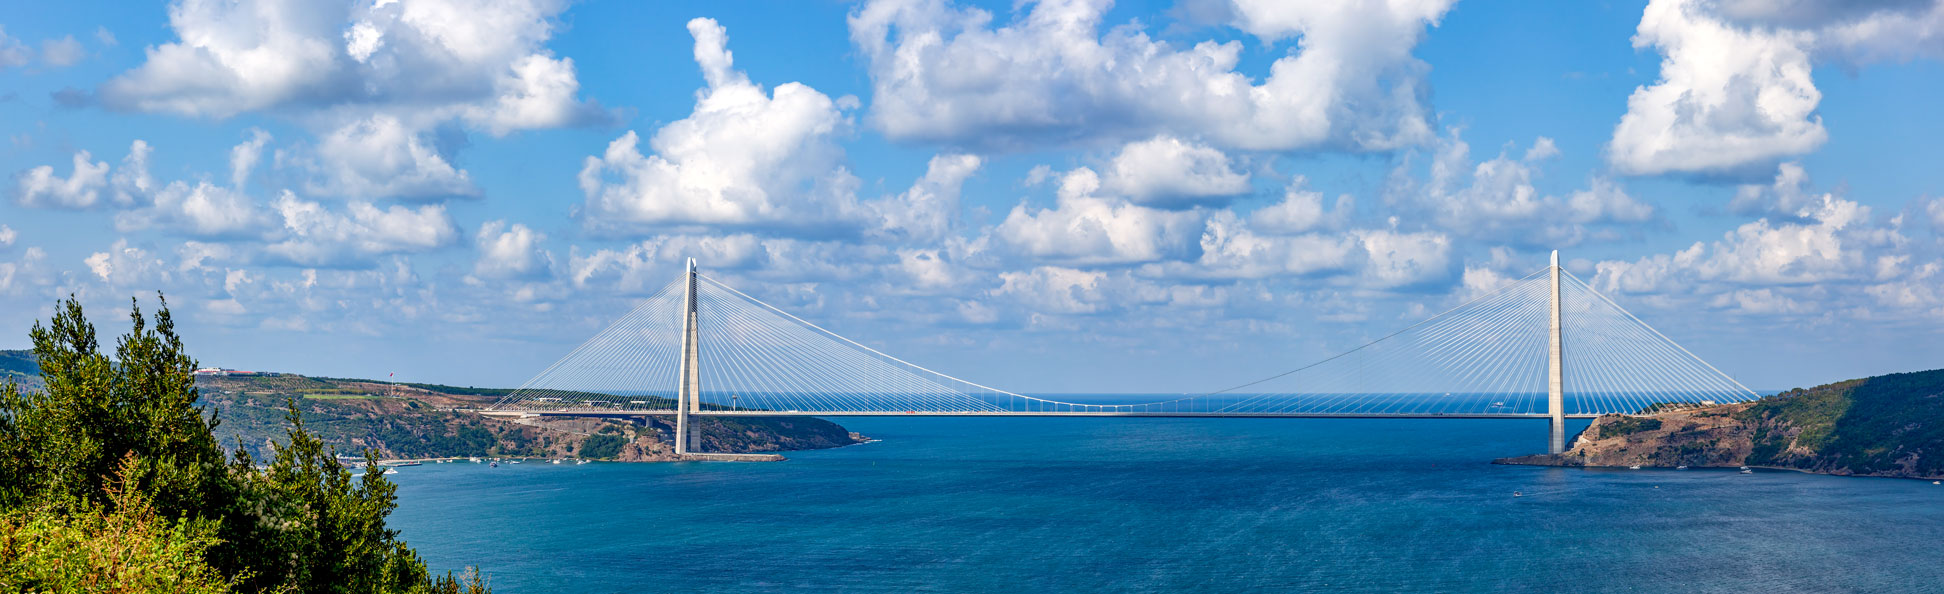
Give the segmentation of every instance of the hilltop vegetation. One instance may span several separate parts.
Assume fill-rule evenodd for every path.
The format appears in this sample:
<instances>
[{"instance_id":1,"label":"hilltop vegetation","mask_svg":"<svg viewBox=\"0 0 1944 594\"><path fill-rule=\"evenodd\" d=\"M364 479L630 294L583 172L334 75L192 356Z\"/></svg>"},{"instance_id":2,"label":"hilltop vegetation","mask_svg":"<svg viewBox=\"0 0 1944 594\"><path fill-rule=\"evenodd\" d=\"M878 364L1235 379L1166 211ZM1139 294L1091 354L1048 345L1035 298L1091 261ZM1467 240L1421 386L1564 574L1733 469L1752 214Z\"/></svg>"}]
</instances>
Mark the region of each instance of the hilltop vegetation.
<instances>
[{"instance_id":1,"label":"hilltop vegetation","mask_svg":"<svg viewBox=\"0 0 1944 594\"><path fill-rule=\"evenodd\" d=\"M423 560L384 523L395 506L395 487L375 471L356 481L332 450L307 431L295 409L287 411L290 426L274 455L261 460L244 451L232 455L219 448L213 429L221 425L197 409L198 393L191 374L197 366L177 334L165 302L150 324L137 303L131 310L132 330L106 351L74 298L64 301L46 327L36 322L31 334L43 387L22 391L12 378L0 378L0 592L216 593L235 592L431 593L486 592L481 580L432 576Z\"/></svg>"},{"instance_id":2,"label":"hilltop vegetation","mask_svg":"<svg viewBox=\"0 0 1944 594\"><path fill-rule=\"evenodd\" d=\"M1596 419L1568 452L1555 456L1532 456L1508 459L1504 462L1580 466L1724 466L1757 465L1839 475L1944 478L1944 369L1870 377L1784 392L1755 402L1664 411L1643 415L1609 415Z\"/></svg>"}]
</instances>

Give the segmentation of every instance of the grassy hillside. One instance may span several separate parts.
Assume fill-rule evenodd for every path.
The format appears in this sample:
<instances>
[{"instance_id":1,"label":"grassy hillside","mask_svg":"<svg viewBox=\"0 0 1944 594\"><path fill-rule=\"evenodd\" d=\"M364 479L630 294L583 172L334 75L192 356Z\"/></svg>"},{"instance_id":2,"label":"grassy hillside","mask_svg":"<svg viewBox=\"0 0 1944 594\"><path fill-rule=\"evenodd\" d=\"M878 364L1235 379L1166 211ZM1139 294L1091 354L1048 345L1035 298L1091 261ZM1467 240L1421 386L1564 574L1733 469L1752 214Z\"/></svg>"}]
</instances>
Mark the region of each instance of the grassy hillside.
<instances>
[{"instance_id":1,"label":"grassy hillside","mask_svg":"<svg viewBox=\"0 0 1944 594\"><path fill-rule=\"evenodd\" d=\"M1502 462L1578 466L1769 466L1829 474L1898 477L1944 477L1944 369L1870 377L1785 392L1755 402L1655 412L1641 415L1608 415L1595 420L1566 453L1506 459Z\"/></svg>"}]
</instances>

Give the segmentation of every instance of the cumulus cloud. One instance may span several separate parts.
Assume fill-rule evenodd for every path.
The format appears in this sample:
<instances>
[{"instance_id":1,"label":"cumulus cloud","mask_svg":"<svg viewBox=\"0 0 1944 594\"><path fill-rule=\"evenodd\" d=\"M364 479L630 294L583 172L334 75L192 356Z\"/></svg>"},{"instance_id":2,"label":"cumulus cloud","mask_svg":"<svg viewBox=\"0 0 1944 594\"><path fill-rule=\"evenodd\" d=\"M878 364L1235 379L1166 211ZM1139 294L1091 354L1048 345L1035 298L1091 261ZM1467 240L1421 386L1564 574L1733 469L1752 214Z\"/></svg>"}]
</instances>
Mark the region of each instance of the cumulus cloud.
<instances>
[{"instance_id":1,"label":"cumulus cloud","mask_svg":"<svg viewBox=\"0 0 1944 594\"><path fill-rule=\"evenodd\" d=\"M32 62L32 50L19 40L8 35L3 25L0 25L0 68L15 67L22 67Z\"/></svg>"},{"instance_id":2,"label":"cumulus cloud","mask_svg":"<svg viewBox=\"0 0 1944 594\"><path fill-rule=\"evenodd\" d=\"M554 266L552 254L539 245L546 239L545 234L539 233L522 224L509 224L502 220L483 223L475 237L476 248L479 253L472 272L475 278L494 279L534 279L551 275Z\"/></svg>"},{"instance_id":3,"label":"cumulus cloud","mask_svg":"<svg viewBox=\"0 0 1944 594\"><path fill-rule=\"evenodd\" d=\"M282 222L282 239L266 246L263 251L274 259L302 266L339 267L368 267L377 256L428 251L449 245L458 237L458 231L442 205L427 205L415 208L397 205L382 209L367 202L352 202L344 213L331 211L321 204L300 199L286 190L272 205Z\"/></svg>"},{"instance_id":4,"label":"cumulus cloud","mask_svg":"<svg viewBox=\"0 0 1944 594\"><path fill-rule=\"evenodd\" d=\"M17 232L9 226L0 223L0 250L10 249L17 239Z\"/></svg>"},{"instance_id":5,"label":"cumulus cloud","mask_svg":"<svg viewBox=\"0 0 1944 594\"><path fill-rule=\"evenodd\" d=\"M78 63L88 55L85 49L71 34L62 38L46 40L42 44L41 55L44 62L48 65L54 67L67 67Z\"/></svg>"},{"instance_id":6,"label":"cumulus cloud","mask_svg":"<svg viewBox=\"0 0 1944 594\"><path fill-rule=\"evenodd\" d=\"M1908 283L1921 266L1913 270L1911 244L1901 230L1901 217L1877 221L1870 208L1829 192L1806 197L1799 209L1784 218L1764 218L1741 225L1714 241L1698 242L1674 253L1658 254L1631 261L1602 261L1595 265L1594 285L1602 291L1680 297L1709 296L1709 305L1752 313L1784 313L1802 311L1788 300L1828 304L1862 287ZM1777 185L1795 185L1799 173L1786 170L1778 175Z\"/></svg>"},{"instance_id":7,"label":"cumulus cloud","mask_svg":"<svg viewBox=\"0 0 1944 594\"><path fill-rule=\"evenodd\" d=\"M422 132L413 129L394 117L381 114L351 122L324 135L315 150L320 161L307 164L317 176L308 186L313 193L363 199L390 197L412 199L429 199L477 196L480 192L468 173L453 166L446 155Z\"/></svg>"},{"instance_id":8,"label":"cumulus cloud","mask_svg":"<svg viewBox=\"0 0 1944 594\"><path fill-rule=\"evenodd\" d=\"M1252 225L1266 231L1289 233L1340 227L1347 223L1354 210L1354 198L1347 194L1338 196L1333 207L1326 207L1322 194L1305 188L1307 181L1303 176L1296 176L1286 188L1281 201L1257 210L1250 215Z\"/></svg>"},{"instance_id":9,"label":"cumulus cloud","mask_svg":"<svg viewBox=\"0 0 1944 594\"><path fill-rule=\"evenodd\" d=\"M695 225L762 227L812 226L853 221L860 216L854 195L858 181L842 164L843 152L833 139L848 126L838 102L801 83L785 83L769 94L733 66L725 29L711 19L697 18L687 25L695 40L694 55L707 81L690 116L659 129L649 141L652 153L643 155L638 135L631 131L612 141L603 155L587 157L579 179L586 201L581 216L589 226L619 229Z\"/></svg>"},{"instance_id":10,"label":"cumulus cloud","mask_svg":"<svg viewBox=\"0 0 1944 594\"><path fill-rule=\"evenodd\" d=\"M1420 142L1432 136L1424 103L1426 66L1409 52L1450 7L1449 0L1288 2L1238 0L1233 7L1234 26L1269 44L1294 37L1296 50L1275 62L1260 86L1236 69L1243 43L1204 41L1186 49L1151 39L1136 23L1099 31L1111 0L1047 0L1035 3L1015 21L995 26L991 13L938 0L873 0L854 10L849 19L852 40L868 61L873 87L870 121L892 138L994 148L1020 148L1054 143L1131 140L1160 134L1201 135L1227 148L1286 150L1330 145L1358 151L1381 151Z\"/></svg>"},{"instance_id":11,"label":"cumulus cloud","mask_svg":"<svg viewBox=\"0 0 1944 594\"><path fill-rule=\"evenodd\" d=\"M119 239L106 251L93 253L82 261L88 270L100 280L114 287L151 287L170 282L172 274L162 259L145 249L132 245L125 239Z\"/></svg>"},{"instance_id":12,"label":"cumulus cloud","mask_svg":"<svg viewBox=\"0 0 1944 594\"><path fill-rule=\"evenodd\" d=\"M1631 197L1616 182L1595 176L1586 187L1563 197L1545 194L1535 184L1544 162L1560 153L1551 138L1539 137L1520 157L1503 150L1491 159L1473 163L1468 145L1455 130L1438 141L1427 181L1420 183L1401 170L1393 174L1394 187L1386 189L1398 203L1416 206L1440 228L1476 239L1534 247L1567 247L1604 236L1611 237L1626 226L1654 221L1656 209Z\"/></svg>"},{"instance_id":13,"label":"cumulus cloud","mask_svg":"<svg viewBox=\"0 0 1944 594\"><path fill-rule=\"evenodd\" d=\"M572 94L577 87L570 60L553 58L543 45L554 32L553 19L566 5L558 0L496 0L485 3L430 0L387 2L260 0L221 2L182 0L170 6L170 26L180 40L148 48L146 63L109 81L101 91L111 105L131 109L220 118L243 112L284 108L308 109L342 106L415 106L462 117L501 134L510 130L568 125L584 111Z\"/></svg>"},{"instance_id":14,"label":"cumulus cloud","mask_svg":"<svg viewBox=\"0 0 1944 594\"><path fill-rule=\"evenodd\" d=\"M1191 211L1171 211L1145 207L1111 195L1102 195L1099 175L1083 166L1064 175L1059 184L1054 208L1033 209L1024 204L1015 207L1001 223L992 230L992 235L1009 248L1034 259L1070 264L1129 264L1190 256L1201 230L1202 214Z\"/></svg>"},{"instance_id":15,"label":"cumulus cloud","mask_svg":"<svg viewBox=\"0 0 1944 594\"><path fill-rule=\"evenodd\" d=\"M170 25L179 40L148 48L146 62L102 85L98 96L112 108L222 119L249 111L289 115L323 133L307 167L318 176L310 191L359 199L470 196L479 192L433 136L464 125L498 136L521 130L559 127L605 120L601 107L578 99L579 84L571 59L555 57L544 47L566 2L555 0L491 0L485 3L442 0L399 2L256 0L229 2L181 0L170 7Z\"/></svg>"},{"instance_id":16,"label":"cumulus cloud","mask_svg":"<svg viewBox=\"0 0 1944 594\"><path fill-rule=\"evenodd\" d=\"M252 128L245 140L230 151L230 186L225 187L203 180L193 182L175 181L158 188L147 172L146 161L152 149L144 141L136 141L121 168L114 176L118 204L126 209L116 215L115 222L118 231L129 232L145 229L160 229L192 236L241 238L260 237L270 229L272 222L267 213L244 191L248 180L270 138L267 132Z\"/></svg>"},{"instance_id":17,"label":"cumulus cloud","mask_svg":"<svg viewBox=\"0 0 1944 594\"><path fill-rule=\"evenodd\" d=\"M1249 175L1235 171L1228 155L1211 147L1169 136L1158 136L1148 140L1129 143L1112 159L1103 178L1103 188L1145 205L1167 208L1177 208L1202 204L1215 204L1250 191Z\"/></svg>"},{"instance_id":18,"label":"cumulus cloud","mask_svg":"<svg viewBox=\"0 0 1944 594\"><path fill-rule=\"evenodd\" d=\"M1636 89L1608 147L1608 160L1623 174L1743 174L1762 170L1783 159L1812 152L1828 138L1816 109L1822 96L1812 80L1812 67L1819 62L1836 62L1854 67L1878 61L1944 57L1944 4L1932 1L1894 2L1835 2L1819 0L1780 2L1681 0L1655 0L1646 7L1633 42L1636 48L1654 48L1663 55L1659 81Z\"/></svg>"},{"instance_id":19,"label":"cumulus cloud","mask_svg":"<svg viewBox=\"0 0 1944 594\"><path fill-rule=\"evenodd\" d=\"M929 162L926 173L909 189L901 195L873 203L882 221L877 234L906 242L933 243L943 239L954 229L960 208L960 191L964 181L977 171L982 162L978 156L953 154L935 156Z\"/></svg>"},{"instance_id":20,"label":"cumulus cloud","mask_svg":"<svg viewBox=\"0 0 1944 594\"><path fill-rule=\"evenodd\" d=\"M1636 48L1657 48L1663 55L1660 78L1654 85L1638 87L1628 99L1628 110L1614 130L1608 157L1617 170L1631 174L1727 172L1808 152L1820 146L1828 136L1814 112L1822 96L1812 82L1809 48L1815 36L1798 30L1740 27L1708 12L1709 4L1696 0L1654 0L1646 8L1633 41Z\"/></svg>"},{"instance_id":21,"label":"cumulus cloud","mask_svg":"<svg viewBox=\"0 0 1944 594\"><path fill-rule=\"evenodd\" d=\"M93 161L90 153L84 150L74 153L70 175L65 178L58 176L52 166L45 165L32 168L16 176L16 199L24 206L80 209L95 206L108 184L110 166L104 161Z\"/></svg>"}]
</instances>

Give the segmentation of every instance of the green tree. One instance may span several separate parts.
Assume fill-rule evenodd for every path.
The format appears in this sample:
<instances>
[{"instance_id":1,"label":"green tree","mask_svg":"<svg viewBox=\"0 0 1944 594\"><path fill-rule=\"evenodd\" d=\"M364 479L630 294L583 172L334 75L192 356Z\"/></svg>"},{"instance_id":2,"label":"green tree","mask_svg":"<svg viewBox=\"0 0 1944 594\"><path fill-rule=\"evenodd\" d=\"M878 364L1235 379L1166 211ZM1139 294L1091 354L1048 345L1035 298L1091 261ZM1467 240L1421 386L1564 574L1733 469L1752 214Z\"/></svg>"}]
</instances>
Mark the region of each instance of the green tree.
<instances>
[{"instance_id":1,"label":"green tree","mask_svg":"<svg viewBox=\"0 0 1944 594\"><path fill-rule=\"evenodd\" d=\"M190 554L227 578L218 585L246 592L364 593L489 591L478 575L431 577L423 560L384 524L395 505L395 487L378 472L368 472L357 482L329 447L303 427L296 402L288 403L289 437L263 469L243 450L229 458L212 435L219 419L196 408L195 360L187 354L164 299L151 326L136 302L131 309L132 330L118 340L113 358L104 353L76 298L63 300L47 326L36 324L31 333L45 381L44 389L21 392L10 378L0 388L0 512L9 517L8 535L30 535L49 554L106 555L113 542L71 538L105 526L142 527L152 549L168 559ZM206 591L157 583L110 592ZM112 583L98 575L89 583Z\"/></svg>"}]
</instances>

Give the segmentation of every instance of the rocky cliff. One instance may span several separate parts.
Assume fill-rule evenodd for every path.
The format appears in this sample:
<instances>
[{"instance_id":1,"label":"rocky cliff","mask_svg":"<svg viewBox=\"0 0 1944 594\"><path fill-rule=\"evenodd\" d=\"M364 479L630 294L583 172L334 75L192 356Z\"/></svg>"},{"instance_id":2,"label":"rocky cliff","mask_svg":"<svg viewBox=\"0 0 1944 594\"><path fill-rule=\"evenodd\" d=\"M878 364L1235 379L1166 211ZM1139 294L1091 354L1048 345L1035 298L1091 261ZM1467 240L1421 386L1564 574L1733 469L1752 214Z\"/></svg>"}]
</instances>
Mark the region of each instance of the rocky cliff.
<instances>
[{"instance_id":1,"label":"rocky cliff","mask_svg":"<svg viewBox=\"0 0 1944 594\"><path fill-rule=\"evenodd\" d=\"M1838 475L1926 478L1944 478L1944 369L1872 377L1789 391L1754 402L1664 411L1640 415L1606 415L1595 420L1563 454L1526 456L1502 459L1496 463L1566 466L1601 466L1712 467L1750 465Z\"/></svg>"}]
</instances>

